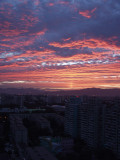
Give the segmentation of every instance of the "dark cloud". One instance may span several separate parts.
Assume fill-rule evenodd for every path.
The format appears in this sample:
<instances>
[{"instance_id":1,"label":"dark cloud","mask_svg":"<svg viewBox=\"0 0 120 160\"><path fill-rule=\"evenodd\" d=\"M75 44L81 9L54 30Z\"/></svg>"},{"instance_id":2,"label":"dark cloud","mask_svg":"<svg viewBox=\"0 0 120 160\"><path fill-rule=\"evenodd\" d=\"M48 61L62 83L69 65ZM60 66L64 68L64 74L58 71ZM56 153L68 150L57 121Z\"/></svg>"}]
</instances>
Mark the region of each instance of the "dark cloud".
<instances>
[{"instance_id":1,"label":"dark cloud","mask_svg":"<svg viewBox=\"0 0 120 160\"><path fill-rule=\"evenodd\" d=\"M50 1L46 0L41 1L39 0L33 1L35 0L23 0L19 1L11 0L7 0L5 1L1 1L0 6L1 10L0 15L0 23L1 21L0 29L0 33L1 37L0 42L1 43L0 50L1 55L6 51L11 51L24 53L29 50L33 51L42 51L41 47L55 50L54 54L61 56L66 57L72 56L76 54L92 54L93 51L96 52L106 51L111 50L103 47L99 48L95 48L94 50L89 49L89 46L85 47L82 47L78 49L68 48L56 48L52 46L48 46L50 42L62 42L64 39L71 38L71 41L87 39L92 38L106 41L110 45L112 44L114 39L114 44L118 47L120 47L120 34L119 30L120 22L120 4L117 0L113 1L114 0L105 1L103 0L99 1L91 0L93 1L85 0L76 0L72 1L64 0L62 1L58 0L54 0ZM89 15L89 18L83 14L79 14L80 11Z\"/></svg>"}]
</instances>

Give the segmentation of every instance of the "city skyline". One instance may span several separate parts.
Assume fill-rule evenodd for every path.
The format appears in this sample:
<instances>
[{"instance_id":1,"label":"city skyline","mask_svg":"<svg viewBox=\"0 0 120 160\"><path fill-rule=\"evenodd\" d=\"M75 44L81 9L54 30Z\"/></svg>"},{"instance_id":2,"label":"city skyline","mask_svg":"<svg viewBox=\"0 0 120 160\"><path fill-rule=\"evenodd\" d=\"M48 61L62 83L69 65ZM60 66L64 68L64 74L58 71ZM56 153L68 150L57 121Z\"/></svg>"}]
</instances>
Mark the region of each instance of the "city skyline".
<instances>
[{"instance_id":1,"label":"city skyline","mask_svg":"<svg viewBox=\"0 0 120 160\"><path fill-rule=\"evenodd\" d=\"M120 33L119 29L120 21L120 3L116 0L103 0L99 1L91 0L50 0L7 0L5 1L1 0L0 5L0 88L36 88L45 90L48 89L60 89L67 90L91 88L120 88Z\"/></svg>"}]
</instances>

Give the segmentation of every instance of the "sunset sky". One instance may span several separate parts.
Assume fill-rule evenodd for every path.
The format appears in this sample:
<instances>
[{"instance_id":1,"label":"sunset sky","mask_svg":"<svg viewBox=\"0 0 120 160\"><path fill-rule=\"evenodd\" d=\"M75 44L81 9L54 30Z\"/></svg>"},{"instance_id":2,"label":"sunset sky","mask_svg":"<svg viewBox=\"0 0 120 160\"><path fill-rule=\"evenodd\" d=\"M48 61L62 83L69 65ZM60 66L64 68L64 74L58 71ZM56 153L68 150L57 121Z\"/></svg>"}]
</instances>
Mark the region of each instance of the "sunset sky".
<instances>
[{"instance_id":1,"label":"sunset sky","mask_svg":"<svg viewBox=\"0 0 120 160\"><path fill-rule=\"evenodd\" d=\"M120 88L120 0L0 0L0 88L16 87L45 89L68 89L99 88Z\"/></svg>"}]
</instances>

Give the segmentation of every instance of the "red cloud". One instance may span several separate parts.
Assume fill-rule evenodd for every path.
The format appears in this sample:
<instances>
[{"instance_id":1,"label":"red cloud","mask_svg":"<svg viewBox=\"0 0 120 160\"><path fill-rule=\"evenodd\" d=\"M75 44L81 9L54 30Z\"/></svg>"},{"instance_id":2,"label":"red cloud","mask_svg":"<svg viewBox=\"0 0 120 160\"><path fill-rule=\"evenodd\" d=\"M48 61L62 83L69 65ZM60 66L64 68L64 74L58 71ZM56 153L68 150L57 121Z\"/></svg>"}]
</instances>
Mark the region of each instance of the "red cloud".
<instances>
[{"instance_id":1,"label":"red cloud","mask_svg":"<svg viewBox=\"0 0 120 160\"><path fill-rule=\"evenodd\" d=\"M91 39L82 40L67 42L62 43L56 42L49 43L50 46L52 46L60 48L67 48L74 49L78 49L82 47L88 47L92 49L97 48L104 48L114 50L112 49L116 50L114 49L120 49L120 47L118 46L116 46L116 42L114 41L110 40L106 41L101 39L97 39L89 38ZM112 42L111 44L111 41L113 41Z\"/></svg>"},{"instance_id":2,"label":"red cloud","mask_svg":"<svg viewBox=\"0 0 120 160\"><path fill-rule=\"evenodd\" d=\"M94 10L93 8L90 12L89 10L83 11L79 11L79 14L87 18L91 18L92 16L92 15L96 9L95 7Z\"/></svg>"},{"instance_id":3,"label":"red cloud","mask_svg":"<svg viewBox=\"0 0 120 160\"><path fill-rule=\"evenodd\" d=\"M67 41L71 39L72 38L66 38L68 39L63 39L63 41Z\"/></svg>"},{"instance_id":4,"label":"red cloud","mask_svg":"<svg viewBox=\"0 0 120 160\"><path fill-rule=\"evenodd\" d=\"M95 8L91 10L91 13L94 13L92 12L96 11L97 8Z\"/></svg>"},{"instance_id":5,"label":"red cloud","mask_svg":"<svg viewBox=\"0 0 120 160\"><path fill-rule=\"evenodd\" d=\"M91 18L91 15L89 11L79 11L79 14L87 18Z\"/></svg>"},{"instance_id":6,"label":"red cloud","mask_svg":"<svg viewBox=\"0 0 120 160\"><path fill-rule=\"evenodd\" d=\"M26 30L20 30L20 31L16 29L16 30L2 29L1 28L0 35L2 35L7 37L11 37L20 35L22 33L29 32Z\"/></svg>"},{"instance_id":7,"label":"red cloud","mask_svg":"<svg viewBox=\"0 0 120 160\"><path fill-rule=\"evenodd\" d=\"M51 6L54 6L54 3L50 3L47 5Z\"/></svg>"}]
</instances>

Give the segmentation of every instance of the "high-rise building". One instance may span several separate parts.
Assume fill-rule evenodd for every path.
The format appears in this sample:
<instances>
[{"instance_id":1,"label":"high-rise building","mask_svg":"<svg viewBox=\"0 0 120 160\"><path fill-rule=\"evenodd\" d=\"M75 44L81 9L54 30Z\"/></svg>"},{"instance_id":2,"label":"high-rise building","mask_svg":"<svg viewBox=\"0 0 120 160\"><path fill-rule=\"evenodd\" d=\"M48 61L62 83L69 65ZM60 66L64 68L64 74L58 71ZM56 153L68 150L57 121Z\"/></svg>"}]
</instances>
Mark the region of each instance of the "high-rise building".
<instances>
[{"instance_id":1,"label":"high-rise building","mask_svg":"<svg viewBox=\"0 0 120 160\"><path fill-rule=\"evenodd\" d=\"M92 148L103 147L110 149L118 156L120 156L120 99L116 99L106 100L105 98L91 97L84 96L82 97L71 97L66 105L65 118L65 132L73 137L79 136L82 139L88 144L88 146Z\"/></svg>"},{"instance_id":2,"label":"high-rise building","mask_svg":"<svg viewBox=\"0 0 120 160\"><path fill-rule=\"evenodd\" d=\"M120 156L120 141L119 143L120 139L120 101L118 99L114 99L116 100L106 101L106 104L104 108L104 129L103 127L104 133L104 144L105 148L111 149L114 153Z\"/></svg>"},{"instance_id":3,"label":"high-rise building","mask_svg":"<svg viewBox=\"0 0 120 160\"><path fill-rule=\"evenodd\" d=\"M102 145L102 141L101 136L102 135L101 130L101 126L102 128L101 124L103 123L102 117L101 117L103 113L102 114L102 109L103 107L99 99L94 97L88 97L84 100L83 100L79 108L79 122L78 122L80 130L79 134L81 138L82 139L86 141L89 147L94 148L98 146Z\"/></svg>"},{"instance_id":4,"label":"high-rise building","mask_svg":"<svg viewBox=\"0 0 120 160\"><path fill-rule=\"evenodd\" d=\"M75 97L71 97L66 104L65 117L65 130L66 134L68 134L72 136L73 137L74 137L78 136L79 130L78 122L79 120L78 121L79 117L78 115L79 113L78 111L81 101L80 99Z\"/></svg>"},{"instance_id":5,"label":"high-rise building","mask_svg":"<svg viewBox=\"0 0 120 160\"><path fill-rule=\"evenodd\" d=\"M101 126L96 125L99 123L102 123L101 115L102 113L102 106L99 99L94 97L90 97L84 96L82 97L70 97L69 101L66 106L65 119L65 132L73 137L79 136L88 143L89 146L94 148L95 147L99 144L100 144L102 143L100 137L98 133L101 133ZM99 140L99 143L98 142Z\"/></svg>"}]
</instances>

